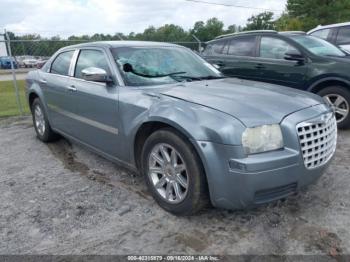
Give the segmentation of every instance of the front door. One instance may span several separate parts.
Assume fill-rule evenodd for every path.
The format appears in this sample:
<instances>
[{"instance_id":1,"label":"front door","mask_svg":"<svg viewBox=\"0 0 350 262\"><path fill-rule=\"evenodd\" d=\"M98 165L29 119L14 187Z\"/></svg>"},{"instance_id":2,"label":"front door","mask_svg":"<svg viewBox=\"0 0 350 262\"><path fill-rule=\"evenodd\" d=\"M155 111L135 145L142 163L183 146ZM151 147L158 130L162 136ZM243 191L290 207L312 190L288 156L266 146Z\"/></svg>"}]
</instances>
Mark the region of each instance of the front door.
<instances>
[{"instance_id":1,"label":"front door","mask_svg":"<svg viewBox=\"0 0 350 262\"><path fill-rule=\"evenodd\" d=\"M286 53L291 52L300 52L294 47L282 39L277 38L268 36L262 36L260 41L260 45L258 57L256 59L255 66L257 70L257 80L271 83L281 85L302 89L305 83L308 67L308 63L302 63L294 61L289 61L284 59Z\"/></svg>"},{"instance_id":2,"label":"front door","mask_svg":"<svg viewBox=\"0 0 350 262\"><path fill-rule=\"evenodd\" d=\"M103 49L86 48L88 49L81 49L77 58L76 64L73 77L70 79L69 86L75 90L75 104L77 107L75 114L72 116L79 121L79 128L74 135L81 141L103 152L119 158L121 152L118 133L119 133L118 100L118 85L111 83L106 83L87 81L82 78L82 70L91 67L103 69L111 76L111 68L107 54Z\"/></svg>"}]
</instances>

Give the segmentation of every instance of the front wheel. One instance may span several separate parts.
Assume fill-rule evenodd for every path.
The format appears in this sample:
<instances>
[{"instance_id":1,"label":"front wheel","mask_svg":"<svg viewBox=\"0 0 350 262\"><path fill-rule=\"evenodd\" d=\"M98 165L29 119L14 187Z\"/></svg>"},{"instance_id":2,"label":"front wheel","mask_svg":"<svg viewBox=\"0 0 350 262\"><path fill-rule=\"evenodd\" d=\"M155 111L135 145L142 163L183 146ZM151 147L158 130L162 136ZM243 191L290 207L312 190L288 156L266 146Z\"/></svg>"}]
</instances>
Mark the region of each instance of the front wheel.
<instances>
[{"instance_id":1,"label":"front wheel","mask_svg":"<svg viewBox=\"0 0 350 262\"><path fill-rule=\"evenodd\" d=\"M183 137L175 131L171 129L162 129L154 133L146 140L142 154L142 167L148 188L159 205L167 211L176 215L190 215L195 213L207 205L208 201L207 193L208 194L206 178L199 158L192 145Z\"/></svg>"},{"instance_id":2,"label":"front wheel","mask_svg":"<svg viewBox=\"0 0 350 262\"><path fill-rule=\"evenodd\" d=\"M324 98L330 106L332 106L335 112L335 116L337 121L338 127L338 128L343 129L350 128L350 91L344 88L345 87L336 86L332 86L321 90L321 91L317 93Z\"/></svg>"}]
</instances>

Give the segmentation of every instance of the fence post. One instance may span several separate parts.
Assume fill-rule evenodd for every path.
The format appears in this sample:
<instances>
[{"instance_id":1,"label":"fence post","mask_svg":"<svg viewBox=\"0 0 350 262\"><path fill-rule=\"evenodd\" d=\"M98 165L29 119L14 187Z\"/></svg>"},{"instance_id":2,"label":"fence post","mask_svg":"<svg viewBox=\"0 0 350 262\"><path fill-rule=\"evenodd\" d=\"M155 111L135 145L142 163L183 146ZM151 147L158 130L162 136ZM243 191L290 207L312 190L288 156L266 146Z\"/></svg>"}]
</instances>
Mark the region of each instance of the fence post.
<instances>
[{"instance_id":1,"label":"fence post","mask_svg":"<svg viewBox=\"0 0 350 262\"><path fill-rule=\"evenodd\" d=\"M24 113L23 110L22 105L20 100L19 91L17 83L15 70L14 66L14 62L12 60L13 59L12 55L10 39L5 29L5 34L7 46L8 52L11 59L11 67L12 74L14 86L16 94L16 99L17 103L20 113L20 114L22 117Z\"/></svg>"},{"instance_id":2,"label":"fence post","mask_svg":"<svg viewBox=\"0 0 350 262\"><path fill-rule=\"evenodd\" d=\"M202 51L202 41L201 43L200 39L198 39L193 33L192 36L198 43L198 51L200 55Z\"/></svg>"}]
</instances>

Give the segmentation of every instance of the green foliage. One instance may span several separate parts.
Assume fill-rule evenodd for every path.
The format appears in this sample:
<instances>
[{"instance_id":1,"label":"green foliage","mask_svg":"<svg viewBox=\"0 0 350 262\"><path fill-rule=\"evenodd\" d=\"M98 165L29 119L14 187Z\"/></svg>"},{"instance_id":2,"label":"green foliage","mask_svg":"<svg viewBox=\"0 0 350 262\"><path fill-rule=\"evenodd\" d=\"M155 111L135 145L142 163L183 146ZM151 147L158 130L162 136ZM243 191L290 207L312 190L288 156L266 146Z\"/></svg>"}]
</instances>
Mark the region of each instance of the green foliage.
<instances>
[{"instance_id":1,"label":"green foliage","mask_svg":"<svg viewBox=\"0 0 350 262\"><path fill-rule=\"evenodd\" d=\"M249 18L246 27L242 30L246 31L257 30L273 30L275 27L273 20L273 16L274 16L273 12L264 12L257 15L254 15Z\"/></svg>"},{"instance_id":2,"label":"green foliage","mask_svg":"<svg viewBox=\"0 0 350 262\"><path fill-rule=\"evenodd\" d=\"M324 25L343 22L349 21L350 15L350 0L287 0L287 12L290 19L293 20L294 18L294 22L287 22L297 26L301 27L302 30L307 31L321 24ZM295 18L300 22L296 23Z\"/></svg>"},{"instance_id":3,"label":"green foliage","mask_svg":"<svg viewBox=\"0 0 350 262\"><path fill-rule=\"evenodd\" d=\"M0 81L0 117L19 115L20 114L16 100L15 92L14 88L13 81ZM24 108L26 114L29 113L29 109L25 98L25 81L23 80L19 80L17 81L20 93L20 99L21 103Z\"/></svg>"},{"instance_id":4,"label":"green foliage","mask_svg":"<svg viewBox=\"0 0 350 262\"><path fill-rule=\"evenodd\" d=\"M143 33L136 34L132 32L132 33L125 37L125 39L134 40L155 41L167 42L186 41L190 41L188 33L182 28L179 26L172 24L167 24L158 28L151 26L146 29L145 29Z\"/></svg>"},{"instance_id":5,"label":"green foliage","mask_svg":"<svg viewBox=\"0 0 350 262\"><path fill-rule=\"evenodd\" d=\"M275 24L276 30L281 31L302 31L304 30L302 21L298 18L292 17L285 13L275 22Z\"/></svg>"},{"instance_id":6,"label":"green foliage","mask_svg":"<svg viewBox=\"0 0 350 262\"><path fill-rule=\"evenodd\" d=\"M224 26L223 22L222 22L216 18L211 18L204 23L203 21L199 21L195 23L194 27L190 30L190 34L194 34L195 35L202 41L208 41L214 38L219 35L226 33L224 30Z\"/></svg>"},{"instance_id":7,"label":"green foliage","mask_svg":"<svg viewBox=\"0 0 350 262\"><path fill-rule=\"evenodd\" d=\"M26 55L39 56L52 56L58 49L68 45L77 44L92 41L117 40L134 40L149 41L172 42L176 42L184 45L190 48L197 49L198 45L192 35L196 35L203 42L210 40L221 34L232 33L239 31L241 31L241 27L237 27L236 25L230 25L227 30L224 30L224 23L216 18L211 18L205 22L201 21L196 22L193 28L187 31L175 24L166 24L158 28L150 26L140 33L131 32L127 35L120 33L115 33L114 35L97 33L91 36L87 35L75 36L76 35L69 36L67 40L61 39L58 35L50 38L44 38L39 35L31 34L21 36L17 36L11 32L9 32L9 38L16 41L11 41L11 49L14 56ZM41 40L39 41L27 41L29 40Z\"/></svg>"},{"instance_id":8,"label":"green foliage","mask_svg":"<svg viewBox=\"0 0 350 262\"><path fill-rule=\"evenodd\" d=\"M62 40L59 35L49 38L44 38L36 34L30 34L22 36L18 36L8 31L10 39L17 40L25 40L11 42L11 47L13 55L17 56L21 55L50 56L60 48L75 43L77 44L90 41L111 40L135 40L154 41L177 42L194 49L198 47L193 37L193 34L203 42L211 40L219 35L238 32L245 30L264 30L275 29L280 31L295 30L300 30L307 31L320 24L328 24L348 21L350 17L350 0L287 0L286 10L275 22L273 12L264 12L250 17L245 27L234 25L230 25L224 30L224 23L215 17L205 21L197 21L190 30L185 30L180 26L173 24L166 24L160 27L149 26L141 33L130 32L126 35L118 32L113 35L97 33L91 36L87 35L75 36L75 35L68 37L68 41ZM33 42L27 40L42 40Z\"/></svg>"}]
</instances>

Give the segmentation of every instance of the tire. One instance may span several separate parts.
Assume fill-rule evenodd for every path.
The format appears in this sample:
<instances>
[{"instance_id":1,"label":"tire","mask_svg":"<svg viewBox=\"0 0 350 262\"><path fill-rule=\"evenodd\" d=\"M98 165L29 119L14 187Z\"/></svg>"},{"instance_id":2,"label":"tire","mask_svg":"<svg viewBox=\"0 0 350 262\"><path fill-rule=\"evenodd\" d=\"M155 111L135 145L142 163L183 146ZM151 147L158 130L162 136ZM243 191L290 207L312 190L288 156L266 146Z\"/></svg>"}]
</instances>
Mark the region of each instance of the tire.
<instances>
[{"instance_id":1,"label":"tire","mask_svg":"<svg viewBox=\"0 0 350 262\"><path fill-rule=\"evenodd\" d=\"M339 86L333 86L325 88L318 92L318 94L327 100L329 104L331 104L334 108L335 109L338 126L339 129L346 129L350 128L350 91L343 87ZM337 101L342 101L338 106L336 103L338 97L340 99ZM345 113L346 111L346 115L342 115Z\"/></svg>"},{"instance_id":2,"label":"tire","mask_svg":"<svg viewBox=\"0 0 350 262\"><path fill-rule=\"evenodd\" d=\"M35 98L31 106L32 117L33 119L33 123L36 133L37 137L42 141L46 143L48 142L52 142L57 140L61 137L60 136L52 130L48 120L47 115L41 102L39 98Z\"/></svg>"},{"instance_id":3,"label":"tire","mask_svg":"<svg viewBox=\"0 0 350 262\"><path fill-rule=\"evenodd\" d=\"M141 163L142 170L148 187L153 197L160 206L167 211L175 215L192 215L199 211L209 204L208 190L206 177L200 160L195 150L188 140L174 130L169 128L165 128L157 131L150 135L146 141L142 150ZM165 158L161 148L162 145L169 158L177 160L168 162L164 160ZM153 156L156 151L158 158L163 158L164 170L159 163ZM157 168L164 171L161 173L150 172L150 168ZM168 196L167 191L168 185L172 194ZM172 158L172 151L176 154L176 158ZM171 180L169 182L164 181L163 177ZM159 188L155 187L158 178ZM187 190L183 185L187 183ZM173 163L177 162L176 169ZM185 172L181 169L185 166ZM177 178L180 175L182 179ZM179 194L174 193L177 191Z\"/></svg>"}]
</instances>

